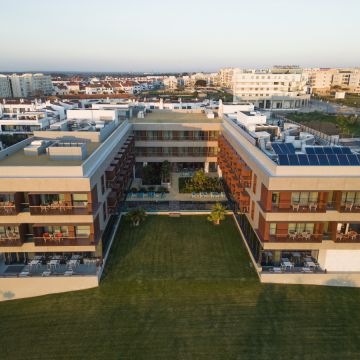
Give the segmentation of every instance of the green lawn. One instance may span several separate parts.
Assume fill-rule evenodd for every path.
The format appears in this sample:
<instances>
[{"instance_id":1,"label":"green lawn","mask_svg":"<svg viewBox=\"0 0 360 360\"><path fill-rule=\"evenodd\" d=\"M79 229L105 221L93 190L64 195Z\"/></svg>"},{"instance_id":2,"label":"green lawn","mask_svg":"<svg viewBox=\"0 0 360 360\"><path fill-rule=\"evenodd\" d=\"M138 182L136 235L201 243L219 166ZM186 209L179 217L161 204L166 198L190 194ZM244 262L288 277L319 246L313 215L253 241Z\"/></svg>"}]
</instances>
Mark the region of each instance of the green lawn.
<instances>
[{"instance_id":1,"label":"green lawn","mask_svg":"<svg viewBox=\"0 0 360 360\"><path fill-rule=\"evenodd\" d=\"M360 136L360 121L355 117L351 117L340 115L333 115L315 111L316 112L302 113L290 113L285 116L292 120L314 129L320 131L329 135L337 135L341 134L345 137L354 136Z\"/></svg>"},{"instance_id":2,"label":"green lawn","mask_svg":"<svg viewBox=\"0 0 360 360\"><path fill-rule=\"evenodd\" d=\"M232 219L228 217L222 225L215 226L206 221L206 217L184 216L180 218L170 218L166 216L149 216L140 228L133 228L127 224L122 225L101 285L98 289L0 303L0 359L128 359L165 360L182 359L186 360L249 359L360 359L360 289L300 286L270 285L261 285L258 281Z\"/></svg>"}]
</instances>

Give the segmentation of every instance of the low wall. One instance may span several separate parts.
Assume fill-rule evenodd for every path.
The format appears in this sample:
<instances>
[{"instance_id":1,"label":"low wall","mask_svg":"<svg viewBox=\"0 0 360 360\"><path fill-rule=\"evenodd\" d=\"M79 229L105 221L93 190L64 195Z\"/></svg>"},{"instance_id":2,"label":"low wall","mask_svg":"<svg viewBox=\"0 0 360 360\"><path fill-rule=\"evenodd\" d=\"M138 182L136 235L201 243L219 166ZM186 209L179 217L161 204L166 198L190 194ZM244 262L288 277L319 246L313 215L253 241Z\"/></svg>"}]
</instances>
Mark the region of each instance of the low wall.
<instances>
[{"instance_id":1,"label":"low wall","mask_svg":"<svg viewBox=\"0 0 360 360\"><path fill-rule=\"evenodd\" d=\"M44 295L71 291L82 290L97 287L98 285L98 277L96 275L92 276L46 277L6 278L0 278L0 301L10 300Z\"/></svg>"},{"instance_id":2,"label":"low wall","mask_svg":"<svg viewBox=\"0 0 360 360\"><path fill-rule=\"evenodd\" d=\"M262 283L290 284L311 285L333 286L352 287L360 287L360 272L348 273L343 273L327 272L329 273L309 274L296 273L292 274L288 273L280 274L264 273L260 273L260 279Z\"/></svg>"}]
</instances>

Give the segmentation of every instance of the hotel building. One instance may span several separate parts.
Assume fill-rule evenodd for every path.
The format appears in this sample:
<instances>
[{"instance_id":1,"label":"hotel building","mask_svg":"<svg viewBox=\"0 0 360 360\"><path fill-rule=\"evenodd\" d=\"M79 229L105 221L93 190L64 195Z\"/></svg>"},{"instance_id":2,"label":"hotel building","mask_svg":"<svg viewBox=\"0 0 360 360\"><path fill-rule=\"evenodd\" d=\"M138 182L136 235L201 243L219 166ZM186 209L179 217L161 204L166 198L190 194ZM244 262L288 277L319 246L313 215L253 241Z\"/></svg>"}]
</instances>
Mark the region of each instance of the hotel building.
<instances>
[{"instance_id":1,"label":"hotel building","mask_svg":"<svg viewBox=\"0 0 360 360\"><path fill-rule=\"evenodd\" d=\"M34 132L34 136L0 151L0 252L2 256L0 272L10 264L27 264L40 256L43 262L60 255L64 262L75 256L95 264L92 270L95 275L109 246L108 231L111 215L118 212L134 177L141 177L142 166L150 163L160 164L165 160L169 161L173 172L187 171L202 168L207 172L216 172L223 178L231 209L234 213L254 264L261 279L268 274L284 273L299 274L298 282L306 283L305 276L324 276L327 271L336 279L342 274L360 272L360 156L346 147L325 145L313 134L302 131L299 126L279 120L268 120L263 114L255 112L252 104L224 104L220 103L216 113L210 109L198 107L168 110L150 109L145 104L133 106L132 112L135 116L128 120L121 120L117 118L97 120L95 126L77 127L75 119L68 119L50 131ZM163 200L156 198L154 204Z\"/></svg>"},{"instance_id":2,"label":"hotel building","mask_svg":"<svg viewBox=\"0 0 360 360\"><path fill-rule=\"evenodd\" d=\"M104 123L102 128L84 129L72 128L35 132L34 136L7 148L0 152L0 251L4 255L2 260L5 264L29 262L37 256L42 256L43 261L58 254L65 257L80 256L87 260L100 264L107 244L103 235L111 214L116 211L118 201L122 200L133 175L134 155L134 141L131 124L126 120L120 123L112 120Z\"/></svg>"},{"instance_id":3,"label":"hotel building","mask_svg":"<svg viewBox=\"0 0 360 360\"><path fill-rule=\"evenodd\" d=\"M222 171L223 178L235 203L235 209L246 240L259 272L264 272L281 266L284 258L293 258L293 264L301 269L306 258L313 258L319 265L319 269L330 272L355 272L360 270L360 155L352 153L349 148L336 146L321 146L315 136L301 131L299 127L284 123L281 127L261 120L258 114L250 113L247 118L238 114L229 114L224 116L221 135L219 139L219 152L218 163ZM251 121L252 116L257 117L256 123Z\"/></svg>"}]
</instances>

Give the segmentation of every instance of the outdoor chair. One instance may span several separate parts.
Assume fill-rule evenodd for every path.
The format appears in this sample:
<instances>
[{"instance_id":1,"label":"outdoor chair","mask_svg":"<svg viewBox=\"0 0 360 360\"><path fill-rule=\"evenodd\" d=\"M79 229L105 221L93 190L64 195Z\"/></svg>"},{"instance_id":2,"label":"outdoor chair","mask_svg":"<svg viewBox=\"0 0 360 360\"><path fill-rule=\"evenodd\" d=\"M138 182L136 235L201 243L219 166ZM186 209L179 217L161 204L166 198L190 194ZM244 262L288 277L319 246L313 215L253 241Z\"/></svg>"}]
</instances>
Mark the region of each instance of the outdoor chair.
<instances>
[{"instance_id":1,"label":"outdoor chair","mask_svg":"<svg viewBox=\"0 0 360 360\"><path fill-rule=\"evenodd\" d=\"M60 232L59 232L55 234L55 239L60 242L61 241L63 240L63 234Z\"/></svg>"},{"instance_id":2,"label":"outdoor chair","mask_svg":"<svg viewBox=\"0 0 360 360\"><path fill-rule=\"evenodd\" d=\"M50 234L47 232L43 234L43 238L45 245L47 241L50 240L51 240Z\"/></svg>"}]
</instances>

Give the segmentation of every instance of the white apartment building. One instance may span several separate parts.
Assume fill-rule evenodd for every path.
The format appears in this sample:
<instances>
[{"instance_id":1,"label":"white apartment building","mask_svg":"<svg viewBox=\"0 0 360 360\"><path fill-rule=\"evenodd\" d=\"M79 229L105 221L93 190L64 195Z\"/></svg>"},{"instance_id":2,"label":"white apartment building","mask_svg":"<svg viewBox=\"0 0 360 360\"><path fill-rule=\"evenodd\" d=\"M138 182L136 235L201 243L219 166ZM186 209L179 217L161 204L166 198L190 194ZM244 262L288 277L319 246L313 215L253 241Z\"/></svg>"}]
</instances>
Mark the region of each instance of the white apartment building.
<instances>
[{"instance_id":1,"label":"white apartment building","mask_svg":"<svg viewBox=\"0 0 360 360\"><path fill-rule=\"evenodd\" d=\"M224 87L231 88L232 88L232 83L234 71L236 69L232 68L223 68L219 70L218 77L219 85Z\"/></svg>"},{"instance_id":2,"label":"white apartment building","mask_svg":"<svg viewBox=\"0 0 360 360\"><path fill-rule=\"evenodd\" d=\"M0 74L0 98L11 98L12 96L10 82L7 76L3 75Z\"/></svg>"},{"instance_id":3,"label":"white apartment building","mask_svg":"<svg viewBox=\"0 0 360 360\"><path fill-rule=\"evenodd\" d=\"M308 83L311 88L312 92L315 93L321 94L322 93L327 93L329 92L332 85L334 74L338 71L335 69L316 68L312 69L308 69L303 72L307 75L308 79Z\"/></svg>"},{"instance_id":4,"label":"white apartment building","mask_svg":"<svg viewBox=\"0 0 360 360\"><path fill-rule=\"evenodd\" d=\"M274 67L273 69L259 70L247 70L235 69L233 76L233 92L235 101L252 101L257 108L280 110L283 109L296 109L306 106L310 98L309 91L307 84L307 77L299 67Z\"/></svg>"},{"instance_id":5,"label":"white apartment building","mask_svg":"<svg viewBox=\"0 0 360 360\"><path fill-rule=\"evenodd\" d=\"M339 69L337 73L335 74L334 75L332 85L333 87L337 86L350 93L360 93L360 69Z\"/></svg>"},{"instance_id":6,"label":"white apartment building","mask_svg":"<svg viewBox=\"0 0 360 360\"><path fill-rule=\"evenodd\" d=\"M47 130L52 124L65 119L67 110L77 105L74 104L56 103L49 101L42 102L35 100L36 101L22 100L4 100L0 105L0 133L19 134L31 134L35 131Z\"/></svg>"},{"instance_id":7,"label":"white apartment building","mask_svg":"<svg viewBox=\"0 0 360 360\"><path fill-rule=\"evenodd\" d=\"M24 74L22 75L14 74L9 76L12 92L12 97L19 98L25 98L35 96L52 95L53 91L53 87L50 75L38 74Z\"/></svg>"}]
</instances>

